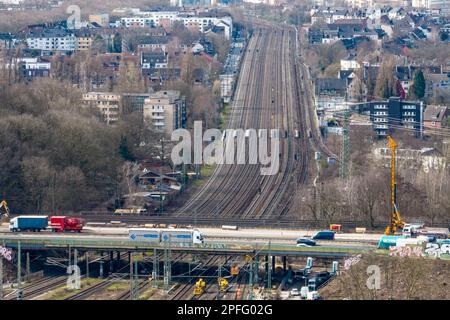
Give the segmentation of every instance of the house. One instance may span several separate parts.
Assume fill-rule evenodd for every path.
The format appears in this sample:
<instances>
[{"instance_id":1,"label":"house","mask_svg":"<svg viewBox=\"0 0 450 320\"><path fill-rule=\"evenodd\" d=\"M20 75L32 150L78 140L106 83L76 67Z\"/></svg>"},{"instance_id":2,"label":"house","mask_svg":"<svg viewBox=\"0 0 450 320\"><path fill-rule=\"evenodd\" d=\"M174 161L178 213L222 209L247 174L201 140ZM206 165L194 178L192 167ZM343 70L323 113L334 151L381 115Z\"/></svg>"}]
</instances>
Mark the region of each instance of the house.
<instances>
[{"instance_id":1,"label":"house","mask_svg":"<svg viewBox=\"0 0 450 320\"><path fill-rule=\"evenodd\" d=\"M153 50L160 50L166 52L167 52L167 48L169 41L169 37L165 36L147 36L140 40L138 44L138 48L143 51L148 49Z\"/></svg>"},{"instance_id":2,"label":"house","mask_svg":"<svg viewBox=\"0 0 450 320\"><path fill-rule=\"evenodd\" d=\"M142 188L149 189L153 189L157 188L160 183L165 186L167 186L171 189L176 190L180 190L181 186L180 182L175 178L156 171L144 169L143 173L138 176L138 185Z\"/></svg>"},{"instance_id":3,"label":"house","mask_svg":"<svg viewBox=\"0 0 450 320\"><path fill-rule=\"evenodd\" d=\"M428 105L425 109L424 116L424 127L427 128L433 129L437 128L441 128L447 119L450 115L450 109L446 106L445 106Z\"/></svg>"},{"instance_id":4,"label":"house","mask_svg":"<svg viewBox=\"0 0 450 320\"><path fill-rule=\"evenodd\" d=\"M315 85L315 91L317 108L318 110L335 109L341 109L346 108L346 100L347 84L346 80L344 80L337 78L317 78Z\"/></svg>"},{"instance_id":5,"label":"house","mask_svg":"<svg viewBox=\"0 0 450 320\"><path fill-rule=\"evenodd\" d=\"M145 52L141 52L141 65L142 69L163 68L167 68L168 66L168 54L165 52L161 50L157 51Z\"/></svg>"},{"instance_id":6,"label":"house","mask_svg":"<svg viewBox=\"0 0 450 320\"><path fill-rule=\"evenodd\" d=\"M24 78L30 81L34 78L41 77L50 77L51 64L50 62L42 60L42 58L19 58L17 61L21 68Z\"/></svg>"},{"instance_id":7,"label":"house","mask_svg":"<svg viewBox=\"0 0 450 320\"><path fill-rule=\"evenodd\" d=\"M0 33L0 51L4 49L10 49L13 47L14 43L14 36L10 33Z\"/></svg>"},{"instance_id":8,"label":"house","mask_svg":"<svg viewBox=\"0 0 450 320\"><path fill-rule=\"evenodd\" d=\"M448 74L437 74L425 72L424 75L426 84L425 95L426 98L432 97L438 93L441 92L446 93L450 93L450 78Z\"/></svg>"},{"instance_id":9,"label":"house","mask_svg":"<svg viewBox=\"0 0 450 320\"><path fill-rule=\"evenodd\" d=\"M318 44L322 43L322 40L324 36L322 30L318 28L313 28L313 27L308 29L308 40L310 44Z\"/></svg>"}]
</instances>

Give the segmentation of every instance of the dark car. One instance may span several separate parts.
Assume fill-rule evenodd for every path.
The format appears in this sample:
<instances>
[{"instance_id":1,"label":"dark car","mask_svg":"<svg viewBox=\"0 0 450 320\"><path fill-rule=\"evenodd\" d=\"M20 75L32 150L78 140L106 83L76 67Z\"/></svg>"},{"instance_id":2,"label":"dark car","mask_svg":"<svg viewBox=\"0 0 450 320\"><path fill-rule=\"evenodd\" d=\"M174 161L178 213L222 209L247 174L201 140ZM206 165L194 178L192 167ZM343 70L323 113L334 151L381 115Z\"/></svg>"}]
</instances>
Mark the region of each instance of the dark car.
<instances>
[{"instance_id":1,"label":"dark car","mask_svg":"<svg viewBox=\"0 0 450 320\"><path fill-rule=\"evenodd\" d=\"M307 238L300 238L298 239L297 240L297 245L301 245L314 246L316 245L316 242L314 240Z\"/></svg>"},{"instance_id":2,"label":"dark car","mask_svg":"<svg viewBox=\"0 0 450 320\"><path fill-rule=\"evenodd\" d=\"M314 240L334 240L335 234L335 232L327 230L323 231L320 231L315 234L312 238Z\"/></svg>"}]
</instances>

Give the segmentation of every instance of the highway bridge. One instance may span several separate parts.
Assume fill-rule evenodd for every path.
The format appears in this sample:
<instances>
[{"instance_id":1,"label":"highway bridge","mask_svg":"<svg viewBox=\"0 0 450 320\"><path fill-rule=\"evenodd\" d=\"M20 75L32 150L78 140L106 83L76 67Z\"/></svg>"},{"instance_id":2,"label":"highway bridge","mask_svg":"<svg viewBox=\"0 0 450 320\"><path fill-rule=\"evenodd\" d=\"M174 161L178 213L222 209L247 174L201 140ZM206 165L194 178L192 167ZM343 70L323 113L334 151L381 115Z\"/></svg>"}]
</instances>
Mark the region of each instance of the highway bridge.
<instances>
[{"instance_id":1,"label":"highway bridge","mask_svg":"<svg viewBox=\"0 0 450 320\"><path fill-rule=\"evenodd\" d=\"M0 244L7 247L16 248L20 245L24 250L77 249L87 251L113 251L144 252L156 250L167 250L194 253L229 255L247 255L298 256L327 257L343 257L354 254L366 252L375 249L374 240L366 239L356 240L349 238L340 239L334 242L324 242L314 247L297 247L294 240L280 239L276 234L262 238L251 233L246 233L238 237L214 232L210 230L205 232L206 240L204 244L153 243L132 241L126 236L122 234L97 234L93 233L81 234L57 234L47 233L35 234L25 233L13 234L6 232L0 233ZM285 234L286 239L292 238L291 234Z\"/></svg>"}]
</instances>

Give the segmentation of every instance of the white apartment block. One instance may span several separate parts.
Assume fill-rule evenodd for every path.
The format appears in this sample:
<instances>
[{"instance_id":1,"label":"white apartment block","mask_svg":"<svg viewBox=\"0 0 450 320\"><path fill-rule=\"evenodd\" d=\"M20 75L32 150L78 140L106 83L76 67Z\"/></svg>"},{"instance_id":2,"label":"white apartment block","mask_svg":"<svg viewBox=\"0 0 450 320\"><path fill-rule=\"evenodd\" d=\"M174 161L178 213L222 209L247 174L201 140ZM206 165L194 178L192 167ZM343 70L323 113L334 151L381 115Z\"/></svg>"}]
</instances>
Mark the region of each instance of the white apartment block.
<instances>
[{"instance_id":1,"label":"white apartment block","mask_svg":"<svg viewBox=\"0 0 450 320\"><path fill-rule=\"evenodd\" d=\"M148 12L140 12L131 17L124 17L117 21L116 27L151 27L163 25L168 22L170 24L176 21L182 21L187 28L191 28L193 27L197 28L199 32L204 33L209 27L216 26L224 27L225 31L225 37L230 40L232 33L232 19L228 16L217 18L219 17L209 17L189 16L183 15L178 12L168 11L154 12L150 11Z\"/></svg>"},{"instance_id":2,"label":"white apartment block","mask_svg":"<svg viewBox=\"0 0 450 320\"><path fill-rule=\"evenodd\" d=\"M33 49L48 51L72 51L76 50L77 46L77 39L74 34L70 33L58 32L50 32L37 35L30 35L26 40L28 48Z\"/></svg>"},{"instance_id":3,"label":"white apartment block","mask_svg":"<svg viewBox=\"0 0 450 320\"><path fill-rule=\"evenodd\" d=\"M104 121L109 125L115 124L119 120L121 99L121 95L107 92L90 92L83 95L83 105L94 108L98 108L103 117Z\"/></svg>"},{"instance_id":4,"label":"white apartment block","mask_svg":"<svg viewBox=\"0 0 450 320\"><path fill-rule=\"evenodd\" d=\"M182 127L183 121L184 100L181 96L179 91L173 90L168 90L166 91L159 91L150 95L144 102L143 113L144 120L155 129L170 136L174 130Z\"/></svg>"}]
</instances>

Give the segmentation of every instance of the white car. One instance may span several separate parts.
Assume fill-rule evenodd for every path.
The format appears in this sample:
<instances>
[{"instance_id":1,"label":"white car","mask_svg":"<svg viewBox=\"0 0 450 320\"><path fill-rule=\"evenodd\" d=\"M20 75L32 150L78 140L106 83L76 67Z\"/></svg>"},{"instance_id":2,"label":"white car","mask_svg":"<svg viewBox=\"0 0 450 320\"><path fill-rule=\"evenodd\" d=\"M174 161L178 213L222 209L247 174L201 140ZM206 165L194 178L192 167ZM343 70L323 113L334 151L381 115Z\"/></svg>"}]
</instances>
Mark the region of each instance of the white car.
<instances>
[{"instance_id":1,"label":"white car","mask_svg":"<svg viewBox=\"0 0 450 320\"><path fill-rule=\"evenodd\" d=\"M304 243L300 243L295 246L300 247L313 247Z\"/></svg>"},{"instance_id":2,"label":"white car","mask_svg":"<svg viewBox=\"0 0 450 320\"><path fill-rule=\"evenodd\" d=\"M290 295L293 296L299 296L300 294L299 290L297 288L293 288L290 292Z\"/></svg>"}]
</instances>

